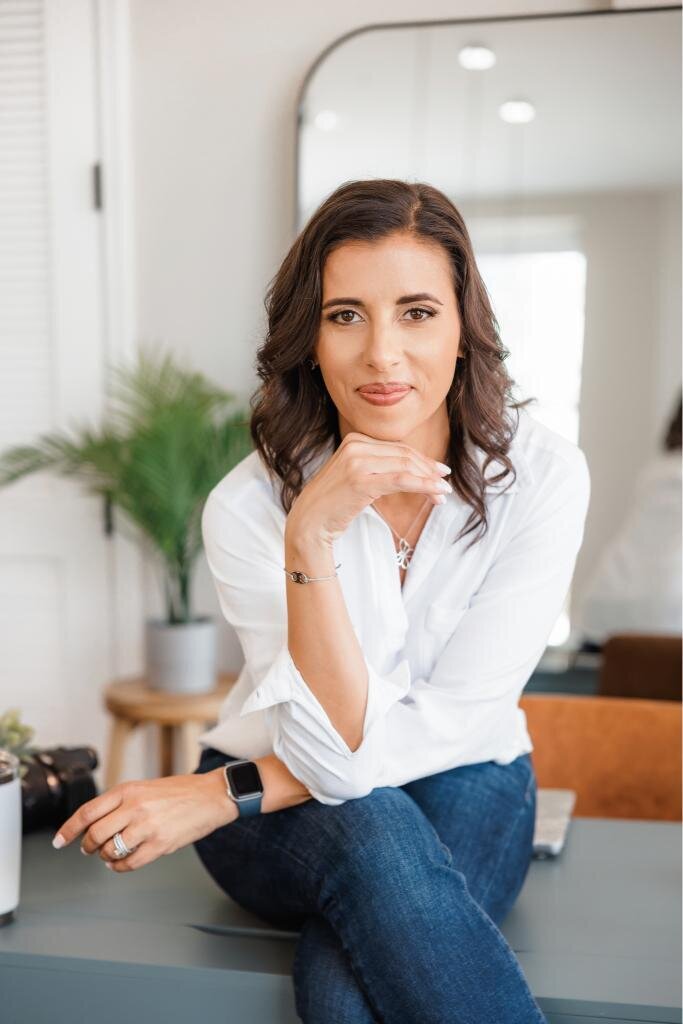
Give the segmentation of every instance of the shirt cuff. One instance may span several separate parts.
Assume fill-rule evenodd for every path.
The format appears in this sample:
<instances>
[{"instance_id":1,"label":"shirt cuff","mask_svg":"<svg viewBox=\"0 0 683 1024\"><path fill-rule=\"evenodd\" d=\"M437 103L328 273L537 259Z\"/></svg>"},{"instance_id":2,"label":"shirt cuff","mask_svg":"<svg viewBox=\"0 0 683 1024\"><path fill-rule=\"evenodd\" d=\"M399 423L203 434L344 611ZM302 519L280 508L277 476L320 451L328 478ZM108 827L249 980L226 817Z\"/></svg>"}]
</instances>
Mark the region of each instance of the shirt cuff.
<instances>
[{"instance_id":1,"label":"shirt cuff","mask_svg":"<svg viewBox=\"0 0 683 1024\"><path fill-rule=\"evenodd\" d=\"M260 683L244 702L239 712L239 717L284 702L293 701L305 707L311 715L326 732L338 750L349 759L360 753L367 737L379 721L383 720L391 706L405 696L412 684L408 659L402 659L388 674L381 674L365 659L368 672L368 695L361 744L357 751L351 751L348 745L332 724L325 710L308 686L295 664L285 642Z\"/></svg>"}]
</instances>

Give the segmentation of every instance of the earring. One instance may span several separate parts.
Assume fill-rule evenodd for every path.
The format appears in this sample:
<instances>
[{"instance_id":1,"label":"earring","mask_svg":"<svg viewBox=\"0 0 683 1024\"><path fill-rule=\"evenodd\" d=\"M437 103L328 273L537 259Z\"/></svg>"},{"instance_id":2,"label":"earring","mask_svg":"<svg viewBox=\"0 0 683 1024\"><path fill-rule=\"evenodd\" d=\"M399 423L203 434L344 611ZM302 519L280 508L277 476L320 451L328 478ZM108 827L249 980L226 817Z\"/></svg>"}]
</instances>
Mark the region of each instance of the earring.
<instances>
[{"instance_id":1,"label":"earring","mask_svg":"<svg viewBox=\"0 0 683 1024\"><path fill-rule=\"evenodd\" d=\"M315 369L317 365L314 360L310 357L309 358L309 362L311 369Z\"/></svg>"}]
</instances>

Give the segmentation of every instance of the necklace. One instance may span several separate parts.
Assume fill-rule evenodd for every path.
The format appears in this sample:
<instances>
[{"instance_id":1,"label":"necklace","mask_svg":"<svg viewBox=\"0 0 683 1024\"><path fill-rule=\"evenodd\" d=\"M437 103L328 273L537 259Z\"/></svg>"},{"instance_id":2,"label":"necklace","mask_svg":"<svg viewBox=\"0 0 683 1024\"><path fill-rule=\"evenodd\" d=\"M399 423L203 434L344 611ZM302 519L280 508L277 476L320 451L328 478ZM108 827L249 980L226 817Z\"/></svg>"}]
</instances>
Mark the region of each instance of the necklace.
<instances>
[{"instance_id":1,"label":"necklace","mask_svg":"<svg viewBox=\"0 0 683 1024\"><path fill-rule=\"evenodd\" d=\"M390 528L395 537L399 540L399 548L397 552L397 563L400 569L407 569L410 563L415 549L409 545L406 539L398 534L377 509L375 509L384 520ZM429 496L420 508L416 517L406 533L409 534L423 510L425 506L429 501Z\"/></svg>"}]
</instances>

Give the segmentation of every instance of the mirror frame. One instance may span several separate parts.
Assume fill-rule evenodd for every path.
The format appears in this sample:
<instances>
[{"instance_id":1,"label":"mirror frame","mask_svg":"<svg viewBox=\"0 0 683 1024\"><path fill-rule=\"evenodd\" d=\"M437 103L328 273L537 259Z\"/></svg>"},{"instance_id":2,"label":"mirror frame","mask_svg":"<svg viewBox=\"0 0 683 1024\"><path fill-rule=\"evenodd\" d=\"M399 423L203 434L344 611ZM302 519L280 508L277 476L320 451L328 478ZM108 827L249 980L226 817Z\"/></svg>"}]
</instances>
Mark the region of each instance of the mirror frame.
<instances>
[{"instance_id":1,"label":"mirror frame","mask_svg":"<svg viewBox=\"0 0 683 1024\"><path fill-rule=\"evenodd\" d=\"M319 66L335 49L355 36L371 32L409 28L419 28L461 25L482 25L505 22L518 23L526 21L557 20L572 18L589 18L595 16L608 16L617 17L627 14L651 13L660 11L683 10L683 4L661 4L644 7L611 8L579 11L553 12L538 14L502 15L462 18L374 23L358 27L337 38L323 50L309 67L302 81L297 95L294 164L293 230L292 239L297 237L303 226L301 222L300 187L301 175L301 146L300 141L304 102L309 85Z\"/></svg>"}]
</instances>

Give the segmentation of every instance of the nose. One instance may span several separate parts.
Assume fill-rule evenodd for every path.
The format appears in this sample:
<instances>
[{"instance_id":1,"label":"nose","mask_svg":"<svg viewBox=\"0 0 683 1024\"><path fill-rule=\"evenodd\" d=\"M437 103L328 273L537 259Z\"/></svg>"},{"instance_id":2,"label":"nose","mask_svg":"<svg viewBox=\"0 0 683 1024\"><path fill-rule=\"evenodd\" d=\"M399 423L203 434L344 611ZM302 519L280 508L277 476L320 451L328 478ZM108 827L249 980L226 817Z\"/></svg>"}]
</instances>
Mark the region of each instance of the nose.
<instances>
[{"instance_id":1,"label":"nose","mask_svg":"<svg viewBox=\"0 0 683 1024\"><path fill-rule=\"evenodd\" d=\"M390 322L377 323L371 326L367 332L365 348L365 360L367 364L375 367L380 370L384 370L396 365L400 360L402 352L402 344L394 324Z\"/></svg>"}]
</instances>

